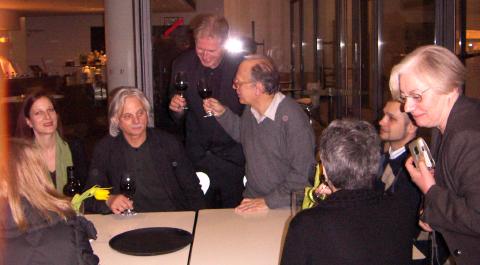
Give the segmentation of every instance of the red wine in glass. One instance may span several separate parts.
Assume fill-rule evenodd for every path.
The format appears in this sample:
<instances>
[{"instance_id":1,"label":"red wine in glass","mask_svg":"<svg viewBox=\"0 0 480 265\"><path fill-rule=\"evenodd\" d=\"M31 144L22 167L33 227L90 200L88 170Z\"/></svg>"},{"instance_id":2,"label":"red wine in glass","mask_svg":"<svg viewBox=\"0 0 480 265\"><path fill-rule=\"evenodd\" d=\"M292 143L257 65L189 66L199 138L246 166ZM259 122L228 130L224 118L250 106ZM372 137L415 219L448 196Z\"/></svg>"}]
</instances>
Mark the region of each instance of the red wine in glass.
<instances>
[{"instance_id":1,"label":"red wine in glass","mask_svg":"<svg viewBox=\"0 0 480 265\"><path fill-rule=\"evenodd\" d=\"M186 75L186 73L182 71L175 73L175 86L177 93L180 97L184 98L184 92L187 90L188 86ZM183 107L184 111L185 110L189 108L186 106Z\"/></svg>"},{"instance_id":2,"label":"red wine in glass","mask_svg":"<svg viewBox=\"0 0 480 265\"><path fill-rule=\"evenodd\" d=\"M212 91L210 87L208 86L207 81L203 78L202 78L198 81L197 88L198 92L201 98L205 100L206 99L211 97L213 92ZM214 116L212 112L210 111L208 111L206 115L202 117L210 117Z\"/></svg>"},{"instance_id":3,"label":"red wine in glass","mask_svg":"<svg viewBox=\"0 0 480 265\"><path fill-rule=\"evenodd\" d=\"M120 189L121 193L131 200L132 200L135 193L136 188L134 179L130 174L126 173L127 174L123 174L120 183ZM136 215L136 212L132 209L128 209L123 212L122 211L122 215L129 216Z\"/></svg>"}]
</instances>

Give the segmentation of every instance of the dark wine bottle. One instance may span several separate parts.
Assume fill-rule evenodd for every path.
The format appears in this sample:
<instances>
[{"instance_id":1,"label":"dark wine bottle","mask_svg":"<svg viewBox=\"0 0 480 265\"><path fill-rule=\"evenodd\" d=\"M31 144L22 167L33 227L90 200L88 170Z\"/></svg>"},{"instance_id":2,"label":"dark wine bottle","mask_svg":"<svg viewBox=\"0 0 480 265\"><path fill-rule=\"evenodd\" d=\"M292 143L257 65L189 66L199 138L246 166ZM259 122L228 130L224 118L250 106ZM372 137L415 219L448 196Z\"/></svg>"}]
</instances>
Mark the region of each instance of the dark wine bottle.
<instances>
[{"instance_id":1,"label":"dark wine bottle","mask_svg":"<svg viewBox=\"0 0 480 265\"><path fill-rule=\"evenodd\" d=\"M74 173L74 167L72 166L68 166L67 169L67 182L64 187L63 190L64 195L69 196L67 197L72 197L76 194L80 194L81 193L81 189L79 180L76 177Z\"/></svg>"}]
</instances>

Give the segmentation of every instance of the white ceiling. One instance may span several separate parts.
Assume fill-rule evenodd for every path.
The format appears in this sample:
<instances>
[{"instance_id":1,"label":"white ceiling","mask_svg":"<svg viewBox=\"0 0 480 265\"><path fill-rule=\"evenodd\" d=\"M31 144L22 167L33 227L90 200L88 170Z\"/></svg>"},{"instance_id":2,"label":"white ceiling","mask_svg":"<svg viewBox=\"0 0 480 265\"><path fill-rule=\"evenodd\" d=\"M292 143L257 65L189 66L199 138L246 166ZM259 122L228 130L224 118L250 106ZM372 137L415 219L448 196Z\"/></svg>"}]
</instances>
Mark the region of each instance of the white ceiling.
<instances>
[{"instance_id":1,"label":"white ceiling","mask_svg":"<svg viewBox=\"0 0 480 265\"><path fill-rule=\"evenodd\" d=\"M0 0L0 9L10 10L19 12L20 15L24 16L47 15L49 14L54 15L64 14L85 13L102 13L104 10L103 6L104 0ZM151 7L154 12L193 12L195 7L188 3L192 1L180 0L151 0ZM121 2L125 0L117 0Z\"/></svg>"}]
</instances>

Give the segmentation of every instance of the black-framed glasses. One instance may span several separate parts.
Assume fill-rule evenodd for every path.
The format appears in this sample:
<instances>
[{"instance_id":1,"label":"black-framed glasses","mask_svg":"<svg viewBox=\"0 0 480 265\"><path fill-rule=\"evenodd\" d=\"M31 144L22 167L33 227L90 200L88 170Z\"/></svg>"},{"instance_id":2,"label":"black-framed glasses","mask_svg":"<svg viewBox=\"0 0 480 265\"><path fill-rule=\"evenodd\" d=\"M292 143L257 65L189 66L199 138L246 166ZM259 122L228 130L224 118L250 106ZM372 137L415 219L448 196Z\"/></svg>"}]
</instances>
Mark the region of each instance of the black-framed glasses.
<instances>
[{"instance_id":1,"label":"black-framed glasses","mask_svg":"<svg viewBox=\"0 0 480 265\"><path fill-rule=\"evenodd\" d=\"M423 98L423 94L427 91L431 89L429 88L426 89L418 93L414 93L410 95L404 95L400 94L398 101L404 104L407 100L407 98L411 98L415 103L419 103L421 102Z\"/></svg>"}]
</instances>

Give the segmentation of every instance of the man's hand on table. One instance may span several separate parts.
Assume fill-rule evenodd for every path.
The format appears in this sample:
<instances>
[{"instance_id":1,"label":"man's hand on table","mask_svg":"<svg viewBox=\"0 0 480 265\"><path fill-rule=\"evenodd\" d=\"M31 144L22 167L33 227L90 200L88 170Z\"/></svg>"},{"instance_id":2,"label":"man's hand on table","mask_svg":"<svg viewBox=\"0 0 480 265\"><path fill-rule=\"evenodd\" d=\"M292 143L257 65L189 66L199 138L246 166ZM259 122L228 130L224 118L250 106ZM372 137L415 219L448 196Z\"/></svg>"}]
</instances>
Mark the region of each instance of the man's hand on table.
<instances>
[{"instance_id":1,"label":"man's hand on table","mask_svg":"<svg viewBox=\"0 0 480 265\"><path fill-rule=\"evenodd\" d=\"M247 212L251 212L264 211L269 209L266 203L264 198L256 198L254 199L250 198L246 198L244 199L243 199L240 205L235 208L235 211L240 213Z\"/></svg>"},{"instance_id":2,"label":"man's hand on table","mask_svg":"<svg viewBox=\"0 0 480 265\"><path fill-rule=\"evenodd\" d=\"M110 195L108 200L106 202L107 205L111 210L114 214L120 214L124 211L128 209L133 209L133 201L129 200L126 196L120 194L118 195Z\"/></svg>"}]
</instances>

